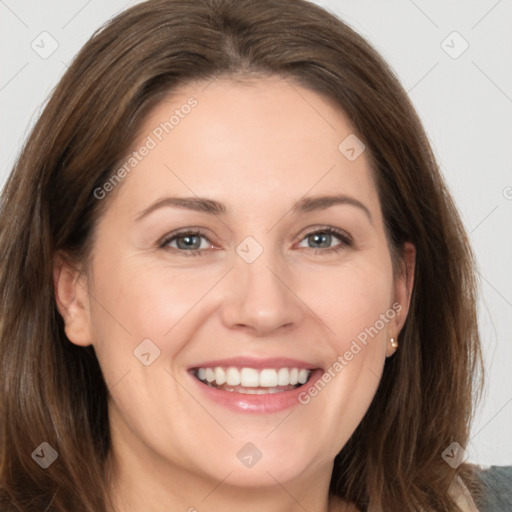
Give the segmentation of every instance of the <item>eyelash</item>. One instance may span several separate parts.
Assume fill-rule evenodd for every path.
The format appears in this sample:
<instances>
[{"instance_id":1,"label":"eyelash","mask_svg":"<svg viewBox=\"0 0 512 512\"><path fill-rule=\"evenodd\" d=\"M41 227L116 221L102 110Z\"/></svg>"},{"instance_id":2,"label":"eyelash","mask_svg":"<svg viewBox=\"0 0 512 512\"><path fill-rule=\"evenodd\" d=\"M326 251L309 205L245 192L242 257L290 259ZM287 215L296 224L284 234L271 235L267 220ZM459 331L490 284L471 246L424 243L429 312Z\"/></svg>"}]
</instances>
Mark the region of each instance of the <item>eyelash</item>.
<instances>
[{"instance_id":1,"label":"eyelash","mask_svg":"<svg viewBox=\"0 0 512 512\"><path fill-rule=\"evenodd\" d=\"M340 244L333 247L321 249L319 248L309 248L315 254L327 254L336 253L345 248L353 246L353 241L351 237L342 231L329 226L325 226L306 233L301 239L300 243L309 236L316 234L325 234L334 236L340 240ZM167 246L178 238L186 236L200 236L206 239L211 244L206 232L199 228L192 230L184 230L172 233L159 243L159 248L166 250L178 251L187 257L190 256L201 256L205 249L185 250Z\"/></svg>"}]
</instances>

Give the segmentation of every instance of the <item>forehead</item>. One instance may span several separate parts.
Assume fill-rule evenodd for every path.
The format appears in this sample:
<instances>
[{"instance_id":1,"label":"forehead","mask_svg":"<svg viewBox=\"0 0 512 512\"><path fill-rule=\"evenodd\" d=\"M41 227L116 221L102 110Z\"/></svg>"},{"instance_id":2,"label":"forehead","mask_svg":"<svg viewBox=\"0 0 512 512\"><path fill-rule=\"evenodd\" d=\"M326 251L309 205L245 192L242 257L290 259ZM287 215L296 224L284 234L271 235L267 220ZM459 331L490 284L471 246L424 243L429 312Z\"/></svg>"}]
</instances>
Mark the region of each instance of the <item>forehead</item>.
<instances>
[{"instance_id":1,"label":"forehead","mask_svg":"<svg viewBox=\"0 0 512 512\"><path fill-rule=\"evenodd\" d=\"M347 157L345 141L357 143L353 128L341 109L324 97L288 80L269 78L245 83L221 79L208 83L192 84L183 87L156 105L144 121L132 150L138 154L120 194L133 205L149 201L166 193L207 196L226 203L266 208L279 203L291 203L309 193L316 194L339 192L352 195L371 204L378 201L366 152L355 159Z\"/></svg>"}]
</instances>

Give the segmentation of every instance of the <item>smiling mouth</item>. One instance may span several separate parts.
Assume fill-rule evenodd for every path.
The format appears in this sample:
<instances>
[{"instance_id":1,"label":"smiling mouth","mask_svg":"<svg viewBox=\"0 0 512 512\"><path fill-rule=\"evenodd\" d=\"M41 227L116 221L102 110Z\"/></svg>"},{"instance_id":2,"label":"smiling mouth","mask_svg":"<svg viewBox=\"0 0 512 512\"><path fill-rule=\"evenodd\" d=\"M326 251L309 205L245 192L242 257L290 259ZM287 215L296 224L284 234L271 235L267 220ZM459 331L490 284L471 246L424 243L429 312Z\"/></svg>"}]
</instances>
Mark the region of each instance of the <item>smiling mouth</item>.
<instances>
[{"instance_id":1,"label":"smiling mouth","mask_svg":"<svg viewBox=\"0 0 512 512\"><path fill-rule=\"evenodd\" d=\"M240 393L245 394L264 394L281 393L287 391L293 390L307 383L311 376L312 370L301 368L288 368L290 367L257 369L248 367L239 368L235 367L219 367L196 368L191 373L202 383L219 390L223 391Z\"/></svg>"}]
</instances>

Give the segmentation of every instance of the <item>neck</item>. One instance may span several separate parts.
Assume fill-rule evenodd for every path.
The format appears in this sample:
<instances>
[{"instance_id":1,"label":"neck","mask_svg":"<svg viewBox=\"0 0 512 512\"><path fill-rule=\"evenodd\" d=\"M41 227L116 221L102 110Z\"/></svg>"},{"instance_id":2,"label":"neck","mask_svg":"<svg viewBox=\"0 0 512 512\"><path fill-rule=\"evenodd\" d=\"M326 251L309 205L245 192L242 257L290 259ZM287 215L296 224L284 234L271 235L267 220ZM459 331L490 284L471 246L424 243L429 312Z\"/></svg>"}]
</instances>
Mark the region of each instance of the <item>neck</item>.
<instances>
[{"instance_id":1,"label":"neck","mask_svg":"<svg viewBox=\"0 0 512 512\"><path fill-rule=\"evenodd\" d=\"M115 512L136 512L172 510L180 510L188 512L215 512L219 510L226 512L258 512L265 510L280 512L347 512L351 509L339 498L329 497L328 489L332 467L324 467L313 475L308 473L292 481L280 482L267 471L268 483L257 487L233 485L233 473L219 474L217 478L196 473L181 466L176 466L157 457L142 457L135 451L117 450L114 444L109 464L111 477L112 499Z\"/></svg>"}]
</instances>

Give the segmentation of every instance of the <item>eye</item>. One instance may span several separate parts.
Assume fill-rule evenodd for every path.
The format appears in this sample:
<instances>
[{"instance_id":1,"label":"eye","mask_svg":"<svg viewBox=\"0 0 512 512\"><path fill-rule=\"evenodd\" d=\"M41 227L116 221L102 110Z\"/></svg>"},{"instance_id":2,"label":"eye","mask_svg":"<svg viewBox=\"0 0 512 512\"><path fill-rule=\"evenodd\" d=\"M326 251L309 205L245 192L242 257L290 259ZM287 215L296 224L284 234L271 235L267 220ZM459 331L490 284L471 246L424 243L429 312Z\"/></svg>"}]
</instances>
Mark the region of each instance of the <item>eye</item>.
<instances>
[{"instance_id":1,"label":"eye","mask_svg":"<svg viewBox=\"0 0 512 512\"><path fill-rule=\"evenodd\" d=\"M331 227L326 227L308 233L302 240L299 245L299 247L304 247L309 248L323 252L339 251L345 247L350 247L353 243L351 237L341 231ZM339 242L335 245L331 245L337 241Z\"/></svg>"},{"instance_id":2,"label":"eye","mask_svg":"<svg viewBox=\"0 0 512 512\"><path fill-rule=\"evenodd\" d=\"M176 250L186 254L187 256L191 255L199 255L201 250L211 248L213 245L208 238L205 233L195 230L197 231L184 231L172 234L164 239L159 245L162 248Z\"/></svg>"},{"instance_id":3,"label":"eye","mask_svg":"<svg viewBox=\"0 0 512 512\"><path fill-rule=\"evenodd\" d=\"M206 234L200 230L189 230L170 234L158 244L160 248L175 251L185 256L198 256L202 254L205 249L210 249L215 248ZM353 240L349 235L340 230L330 227L325 227L309 232L301 241L298 247L313 249L314 252L324 253L336 252L353 245Z\"/></svg>"}]
</instances>

